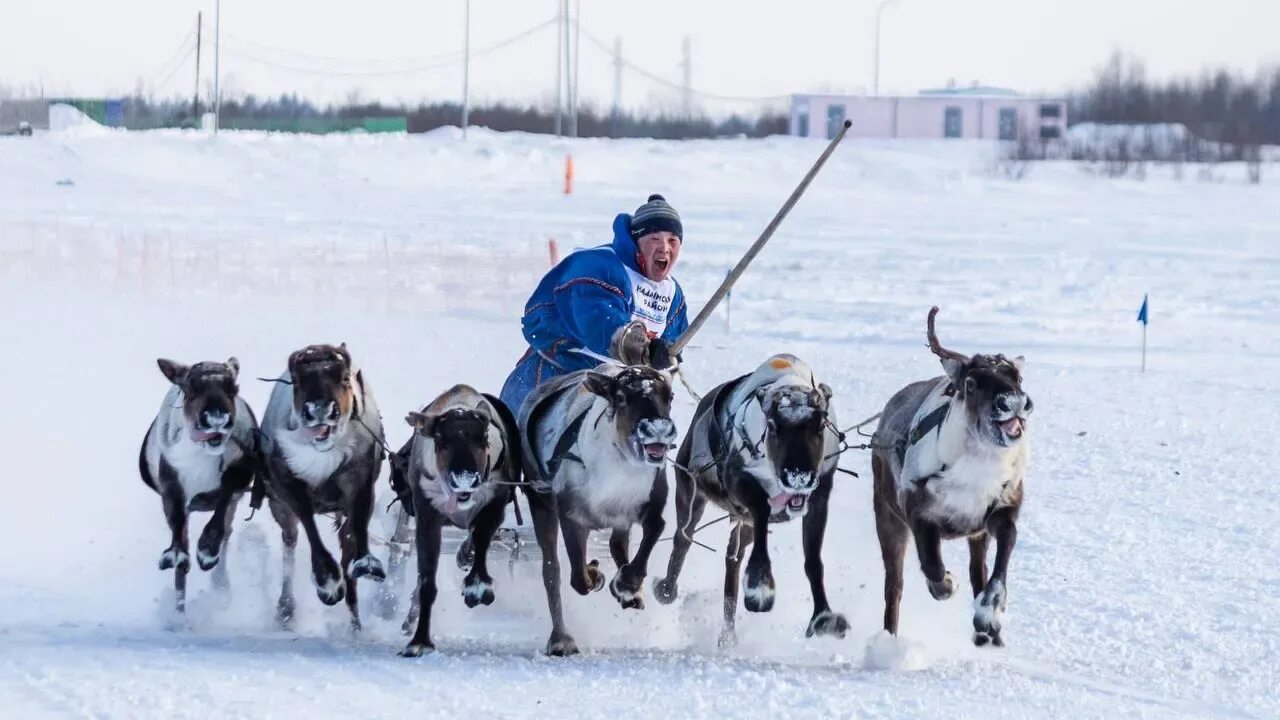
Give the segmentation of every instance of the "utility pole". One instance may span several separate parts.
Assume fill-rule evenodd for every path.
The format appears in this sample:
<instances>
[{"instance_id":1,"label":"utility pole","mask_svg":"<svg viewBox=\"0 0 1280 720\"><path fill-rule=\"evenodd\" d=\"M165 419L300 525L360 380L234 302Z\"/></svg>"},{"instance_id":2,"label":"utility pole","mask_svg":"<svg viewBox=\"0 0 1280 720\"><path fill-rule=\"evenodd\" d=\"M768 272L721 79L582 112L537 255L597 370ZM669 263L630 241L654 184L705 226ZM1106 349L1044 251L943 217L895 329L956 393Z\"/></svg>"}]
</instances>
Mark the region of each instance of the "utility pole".
<instances>
[{"instance_id":1,"label":"utility pole","mask_svg":"<svg viewBox=\"0 0 1280 720\"><path fill-rule=\"evenodd\" d=\"M197 36L195 60L195 91L193 95L193 121L198 129L200 123L199 98L200 65L201 47L202 25L202 12L197 12Z\"/></svg>"},{"instance_id":2,"label":"utility pole","mask_svg":"<svg viewBox=\"0 0 1280 720\"><path fill-rule=\"evenodd\" d=\"M562 120L563 100L562 96L563 82L562 76L563 68L563 55L565 39L564 12L564 6L568 0L557 0L558 9L557 22L557 33L556 78L556 104L554 124L554 134L559 138L562 134Z\"/></svg>"},{"instance_id":3,"label":"utility pole","mask_svg":"<svg viewBox=\"0 0 1280 720\"><path fill-rule=\"evenodd\" d=\"M683 43L683 59L682 63L683 71L683 86L682 95L683 113L686 118L692 117L692 102L691 81L692 71L691 48L691 37L685 36Z\"/></svg>"},{"instance_id":4,"label":"utility pole","mask_svg":"<svg viewBox=\"0 0 1280 720\"><path fill-rule=\"evenodd\" d=\"M571 103L571 136L577 138L578 134L579 83L580 69L581 10L582 0L576 0L575 21L574 20L575 30L573 42L573 61Z\"/></svg>"},{"instance_id":5,"label":"utility pole","mask_svg":"<svg viewBox=\"0 0 1280 720\"><path fill-rule=\"evenodd\" d=\"M220 0L215 0L215 41L214 96L214 119L213 134L216 135L220 124Z\"/></svg>"},{"instance_id":6,"label":"utility pole","mask_svg":"<svg viewBox=\"0 0 1280 720\"><path fill-rule=\"evenodd\" d=\"M469 117L469 88L470 34L471 0L465 0L464 43L464 67L462 113L461 125L463 139L466 139Z\"/></svg>"}]
</instances>

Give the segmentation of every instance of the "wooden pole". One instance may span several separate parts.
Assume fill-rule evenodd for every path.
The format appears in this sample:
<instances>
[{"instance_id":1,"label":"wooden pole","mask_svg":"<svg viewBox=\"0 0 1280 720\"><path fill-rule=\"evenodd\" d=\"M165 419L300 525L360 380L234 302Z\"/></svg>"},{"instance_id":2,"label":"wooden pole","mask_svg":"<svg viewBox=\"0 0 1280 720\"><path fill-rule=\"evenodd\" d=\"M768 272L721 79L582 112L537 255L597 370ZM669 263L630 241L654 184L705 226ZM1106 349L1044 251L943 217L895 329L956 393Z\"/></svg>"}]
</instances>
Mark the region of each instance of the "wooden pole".
<instances>
[{"instance_id":1,"label":"wooden pole","mask_svg":"<svg viewBox=\"0 0 1280 720\"><path fill-rule=\"evenodd\" d=\"M760 252L793 207L846 134L851 125L851 120L846 120L841 128L760 236L744 255L705 305L686 331L676 340L670 351L672 355L679 353L707 320L756 256Z\"/></svg>"}]
</instances>

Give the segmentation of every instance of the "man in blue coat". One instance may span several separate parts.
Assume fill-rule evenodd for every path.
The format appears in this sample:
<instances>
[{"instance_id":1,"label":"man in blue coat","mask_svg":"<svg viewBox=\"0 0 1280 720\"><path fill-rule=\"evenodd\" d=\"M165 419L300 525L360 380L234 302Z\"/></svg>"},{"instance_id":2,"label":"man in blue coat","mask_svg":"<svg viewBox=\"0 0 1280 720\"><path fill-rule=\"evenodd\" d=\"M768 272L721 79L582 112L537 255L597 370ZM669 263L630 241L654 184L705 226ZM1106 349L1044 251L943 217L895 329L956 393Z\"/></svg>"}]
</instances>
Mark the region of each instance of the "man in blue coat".
<instances>
[{"instance_id":1,"label":"man in blue coat","mask_svg":"<svg viewBox=\"0 0 1280 720\"><path fill-rule=\"evenodd\" d=\"M682 289L671 275L680 253L684 230L679 215L661 195L654 194L633 215L619 214L613 222L613 243L572 253L546 274L526 304L521 326L529 347L504 384L500 398L517 415L522 402L535 386L557 375L592 367L610 359L668 369L672 364L668 346L689 326Z\"/></svg>"}]
</instances>

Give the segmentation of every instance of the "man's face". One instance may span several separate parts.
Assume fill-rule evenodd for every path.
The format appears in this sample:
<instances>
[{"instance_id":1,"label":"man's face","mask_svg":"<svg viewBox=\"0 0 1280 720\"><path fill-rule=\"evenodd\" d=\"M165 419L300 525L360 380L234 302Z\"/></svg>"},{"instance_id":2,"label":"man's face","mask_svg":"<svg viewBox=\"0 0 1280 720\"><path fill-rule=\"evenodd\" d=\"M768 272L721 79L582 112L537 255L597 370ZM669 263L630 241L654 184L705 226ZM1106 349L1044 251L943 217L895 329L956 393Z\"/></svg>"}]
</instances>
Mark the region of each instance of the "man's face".
<instances>
[{"instance_id":1,"label":"man's face","mask_svg":"<svg viewBox=\"0 0 1280 720\"><path fill-rule=\"evenodd\" d=\"M660 282L669 277L672 272L680 253L681 243L680 237L670 232L660 231L641 236L638 240L637 244L641 259L641 268L645 275L651 280Z\"/></svg>"}]
</instances>

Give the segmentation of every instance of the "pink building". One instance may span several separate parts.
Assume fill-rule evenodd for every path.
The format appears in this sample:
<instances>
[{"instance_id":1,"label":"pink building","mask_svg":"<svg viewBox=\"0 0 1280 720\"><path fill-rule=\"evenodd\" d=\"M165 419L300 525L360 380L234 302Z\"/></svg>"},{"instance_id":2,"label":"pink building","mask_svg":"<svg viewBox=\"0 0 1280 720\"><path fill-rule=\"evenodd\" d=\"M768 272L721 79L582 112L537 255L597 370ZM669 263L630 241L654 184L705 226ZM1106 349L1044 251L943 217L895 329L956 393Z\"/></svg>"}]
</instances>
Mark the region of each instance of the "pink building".
<instances>
[{"instance_id":1,"label":"pink building","mask_svg":"<svg viewBox=\"0 0 1280 720\"><path fill-rule=\"evenodd\" d=\"M1042 139L1062 138L1067 127L1066 102L1059 98L1041 98L1021 96L1011 91L986 87L924 90L917 96L871 96L793 95L790 116L790 134L804 137L831 138L846 119L853 121L848 136L867 138L953 138L1014 140L1023 134Z\"/></svg>"}]
</instances>

